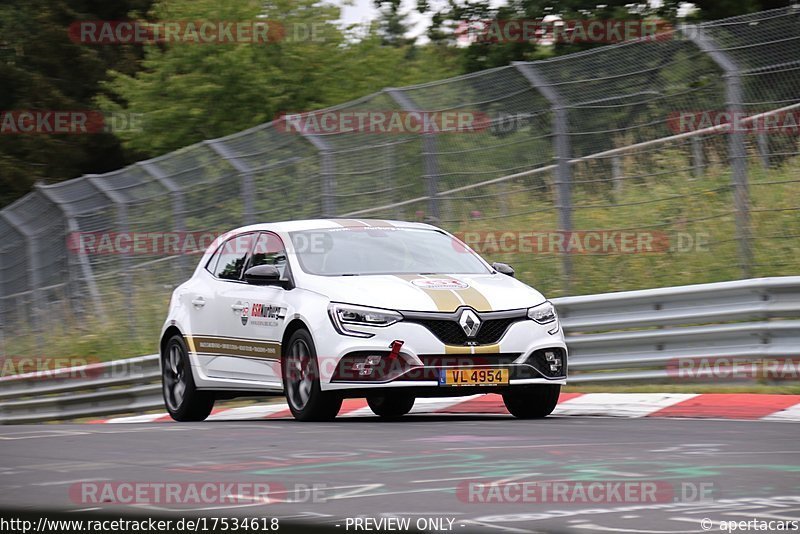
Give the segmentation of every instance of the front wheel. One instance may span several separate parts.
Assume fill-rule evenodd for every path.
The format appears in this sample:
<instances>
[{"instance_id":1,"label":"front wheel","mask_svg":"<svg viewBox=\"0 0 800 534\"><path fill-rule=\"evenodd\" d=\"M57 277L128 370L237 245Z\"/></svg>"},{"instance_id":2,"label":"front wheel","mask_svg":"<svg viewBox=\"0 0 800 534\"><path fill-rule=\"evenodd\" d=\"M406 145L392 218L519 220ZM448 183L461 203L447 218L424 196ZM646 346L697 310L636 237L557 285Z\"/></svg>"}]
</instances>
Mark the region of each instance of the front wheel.
<instances>
[{"instance_id":1,"label":"front wheel","mask_svg":"<svg viewBox=\"0 0 800 534\"><path fill-rule=\"evenodd\" d=\"M532 419L543 418L551 414L556 407L560 393L561 385L557 384L546 384L513 389L503 394L503 400L506 407L513 416L522 419Z\"/></svg>"},{"instance_id":2,"label":"front wheel","mask_svg":"<svg viewBox=\"0 0 800 534\"><path fill-rule=\"evenodd\" d=\"M167 343L165 352L162 356L162 388L166 409L174 421L184 422L201 421L206 419L213 409L215 398L213 393L198 390L195 385L190 362L186 345L181 335L174 335Z\"/></svg>"},{"instance_id":3,"label":"front wheel","mask_svg":"<svg viewBox=\"0 0 800 534\"><path fill-rule=\"evenodd\" d=\"M340 410L342 403L342 397L336 393L322 391L320 385L320 377L318 369L317 357L313 341L308 331L302 329L295 332L290 338L286 346L287 350L282 360L282 372L285 395L291 412L298 421L329 421L334 419Z\"/></svg>"},{"instance_id":4,"label":"front wheel","mask_svg":"<svg viewBox=\"0 0 800 534\"><path fill-rule=\"evenodd\" d=\"M398 418L410 412L415 402L415 397L405 394L386 394L382 395L367 396L367 403L374 414L383 418L392 419Z\"/></svg>"}]
</instances>

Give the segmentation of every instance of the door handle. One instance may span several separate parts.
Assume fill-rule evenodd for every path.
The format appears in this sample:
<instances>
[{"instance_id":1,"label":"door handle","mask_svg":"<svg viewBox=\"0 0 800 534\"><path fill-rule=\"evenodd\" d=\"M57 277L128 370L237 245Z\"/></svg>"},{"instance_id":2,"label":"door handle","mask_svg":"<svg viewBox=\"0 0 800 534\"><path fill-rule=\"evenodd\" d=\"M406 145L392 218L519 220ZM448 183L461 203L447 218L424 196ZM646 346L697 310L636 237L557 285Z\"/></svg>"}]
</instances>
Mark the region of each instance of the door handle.
<instances>
[{"instance_id":1,"label":"door handle","mask_svg":"<svg viewBox=\"0 0 800 534\"><path fill-rule=\"evenodd\" d=\"M201 296L192 300L192 304L197 307L201 307L205 305L206 302L205 299Z\"/></svg>"},{"instance_id":2,"label":"door handle","mask_svg":"<svg viewBox=\"0 0 800 534\"><path fill-rule=\"evenodd\" d=\"M238 304L234 304L230 307L235 311L242 311L245 307L244 305Z\"/></svg>"}]
</instances>

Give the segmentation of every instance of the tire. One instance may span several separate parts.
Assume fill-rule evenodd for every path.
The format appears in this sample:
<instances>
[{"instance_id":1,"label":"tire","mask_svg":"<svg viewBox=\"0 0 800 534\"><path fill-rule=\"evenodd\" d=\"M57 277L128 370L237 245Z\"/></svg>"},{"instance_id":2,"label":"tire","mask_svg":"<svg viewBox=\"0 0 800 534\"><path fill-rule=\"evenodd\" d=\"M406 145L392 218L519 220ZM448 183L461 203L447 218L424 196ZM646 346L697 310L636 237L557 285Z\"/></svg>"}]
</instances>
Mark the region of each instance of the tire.
<instances>
[{"instance_id":1,"label":"tire","mask_svg":"<svg viewBox=\"0 0 800 534\"><path fill-rule=\"evenodd\" d=\"M193 422L205 420L213 409L215 398L214 393L201 391L196 388L193 376L187 347L182 335L175 335L167 342L165 351L162 355L162 391L166 408L173 420L181 422Z\"/></svg>"},{"instance_id":2,"label":"tire","mask_svg":"<svg viewBox=\"0 0 800 534\"><path fill-rule=\"evenodd\" d=\"M405 394L395 394L375 395L367 397L367 403L374 414L380 417L388 419L397 419L409 413L415 402L415 397Z\"/></svg>"},{"instance_id":3,"label":"tire","mask_svg":"<svg viewBox=\"0 0 800 534\"><path fill-rule=\"evenodd\" d=\"M287 349L283 357L282 364L283 385L287 402L294 418L300 421L331 421L337 416L342 404L342 397L334 392L322 392L320 385L317 357L313 341L309 332L303 329L299 329L291 336L287 344Z\"/></svg>"},{"instance_id":4,"label":"tire","mask_svg":"<svg viewBox=\"0 0 800 534\"><path fill-rule=\"evenodd\" d=\"M509 391L503 394L503 400L506 407L513 416L522 419L534 419L543 418L551 414L555 408L557 404L560 392L561 386L557 384L553 385L543 385L531 386Z\"/></svg>"}]
</instances>

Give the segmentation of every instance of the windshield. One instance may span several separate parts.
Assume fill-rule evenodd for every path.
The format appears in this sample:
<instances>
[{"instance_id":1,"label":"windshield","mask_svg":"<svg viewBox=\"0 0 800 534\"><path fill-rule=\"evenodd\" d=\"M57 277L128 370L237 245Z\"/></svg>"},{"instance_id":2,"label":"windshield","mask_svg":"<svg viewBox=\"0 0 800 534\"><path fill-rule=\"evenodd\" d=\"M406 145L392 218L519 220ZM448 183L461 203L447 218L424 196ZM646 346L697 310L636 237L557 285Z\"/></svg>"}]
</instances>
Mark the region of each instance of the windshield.
<instances>
[{"instance_id":1,"label":"windshield","mask_svg":"<svg viewBox=\"0 0 800 534\"><path fill-rule=\"evenodd\" d=\"M491 272L485 264L459 241L439 231L423 229L397 228L341 228L294 232L290 234L301 268L306 273L318 275L415 274L483 274Z\"/></svg>"}]
</instances>

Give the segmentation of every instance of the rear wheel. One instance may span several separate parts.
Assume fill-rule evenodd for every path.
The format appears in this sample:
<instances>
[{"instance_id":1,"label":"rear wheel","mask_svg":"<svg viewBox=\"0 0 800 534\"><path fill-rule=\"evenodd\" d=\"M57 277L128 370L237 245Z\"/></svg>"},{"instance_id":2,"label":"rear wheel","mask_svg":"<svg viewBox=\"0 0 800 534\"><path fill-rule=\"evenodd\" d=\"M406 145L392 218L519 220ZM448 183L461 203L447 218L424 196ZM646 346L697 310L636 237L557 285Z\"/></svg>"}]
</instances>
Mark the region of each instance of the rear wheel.
<instances>
[{"instance_id":1,"label":"rear wheel","mask_svg":"<svg viewBox=\"0 0 800 534\"><path fill-rule=\"evenodd\" d=\"M415 402L415 397L405 394L386 394L382 395L367 396L367 403L374 414L383 418L392 419L401 417L410 412Z\"/></svg>"},{"instance_id":2,"label":"rear wheel","mask_svg":"<svg viewBox=\"0 0 800 534\"><path fill-rule=\"evenodd\" d=\"M320 385L320 378L316 353L312 338L308 331L302 329L296 331L289 339L282 364L283 384L288 405L295 419L302 421L329 421L334 419L340 410L342 402L342 397L334 392L322 392Z\"/></svg>"},{"instance_id":3,"label":"rear wheel","mask_svg":"<svg viewBox=\"0 0 800 534\"><path fill-rule=\"evenodd\" d=\"M560 392L561 386L557 384L546 384L513 389L503 394L504 404L511 414L518 418L525 419L529 419L544 418L552 413L557 404Z\"/></svg>"},{"instance_id":4,"label":"rear wheel","mask_svg":"<svg viewBox=\"0 0 800 534\"><path fill-rule=\"evenodd\" d=\"M198 390L195 385L187 348L182 335L175 335L167 341L166 349L162 357L162 390L166 408L171 417L176 421L182 422L201 421L205 420L213 409L215 398L213 393Z\"/></svg>"}]
</instances>

